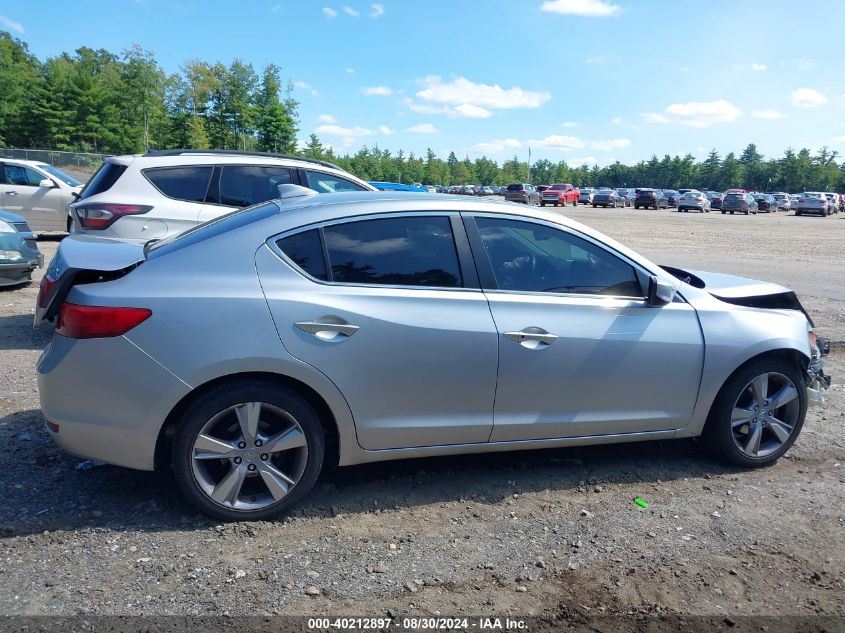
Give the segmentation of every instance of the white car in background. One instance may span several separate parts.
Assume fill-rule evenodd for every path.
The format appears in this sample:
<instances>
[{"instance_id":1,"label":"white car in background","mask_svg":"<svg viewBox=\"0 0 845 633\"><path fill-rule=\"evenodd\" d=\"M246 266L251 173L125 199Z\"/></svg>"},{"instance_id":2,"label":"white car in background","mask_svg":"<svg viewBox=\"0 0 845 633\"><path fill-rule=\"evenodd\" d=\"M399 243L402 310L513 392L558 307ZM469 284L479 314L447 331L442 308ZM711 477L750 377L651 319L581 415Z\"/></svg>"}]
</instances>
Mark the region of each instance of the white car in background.
<instances>
[{"instance_id":1,"label":"white car in background","mask_svg":"<svg viewBox=\"0 0 845 633\"><path fill-rule=\"evenodd\" d=\"M778 210L788 211L792 209L792 196L789 194L781 192L777 192L772 194L776 200L778 204Z\"/></svg>"},{"instance_id":2,"label":"white car in background","mask_svg":"<svg viewBox=\"0 0 845 633\"><path fill-rule=\"evenodd\" d=\"M102 237L144 241L157 240L176 234L237 209L278 198L280 185L293 184L308 187L320 193L375 191L374 187L336 166L327 162L283 155L227 150L160 150L145 154L108 157L88 182L70 208L74 220L72 232Z\"/></svg>"},{"instance_id":3,"label":"white car in background","mask_svg":"<svg viewBox=\"0 0 845 633\"><path fill-rule=\"evenodd\" d=\"M7 158L0 157L0 208L24 217L32 231L68 231L70 224L67 206L81 190L82 183L54 166L37 161Z\"/></svg>"},{"instance_id":4,"label":"white car in background","mask_svg":"<svg viewBox=\"0 0 845 633\"><path fill-rule=\"evenodd\" d=\"M799 216L807 214L818 214L824 216L830 215L832 212L830 202L824 192L803 192L799 197L795 210L795 215Z\"/></svg>"}]
</instances>

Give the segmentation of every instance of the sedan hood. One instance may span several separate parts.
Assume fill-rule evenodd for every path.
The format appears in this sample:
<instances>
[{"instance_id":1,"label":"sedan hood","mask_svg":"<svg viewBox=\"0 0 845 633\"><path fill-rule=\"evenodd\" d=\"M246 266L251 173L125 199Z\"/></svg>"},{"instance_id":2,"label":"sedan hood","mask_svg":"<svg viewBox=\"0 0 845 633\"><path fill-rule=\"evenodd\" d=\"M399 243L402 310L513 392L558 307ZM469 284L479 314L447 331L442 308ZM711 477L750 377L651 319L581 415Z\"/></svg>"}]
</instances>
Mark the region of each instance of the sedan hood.
<instances>
[{"instance_id":1,"label":"sedan hood","mask_svg":"<svg viewBox=\"0 0 845 633\"><path fill-rule=\"evenodd\" d=\"M702 271L691 271L669 266L660 266L665 270L682 281L695 287L706 291L717 299L731 304L764 309L796 310L802 312L812 326L812 321L793 290L777 284L727 274Z\"/></svg>"}]
</instances>

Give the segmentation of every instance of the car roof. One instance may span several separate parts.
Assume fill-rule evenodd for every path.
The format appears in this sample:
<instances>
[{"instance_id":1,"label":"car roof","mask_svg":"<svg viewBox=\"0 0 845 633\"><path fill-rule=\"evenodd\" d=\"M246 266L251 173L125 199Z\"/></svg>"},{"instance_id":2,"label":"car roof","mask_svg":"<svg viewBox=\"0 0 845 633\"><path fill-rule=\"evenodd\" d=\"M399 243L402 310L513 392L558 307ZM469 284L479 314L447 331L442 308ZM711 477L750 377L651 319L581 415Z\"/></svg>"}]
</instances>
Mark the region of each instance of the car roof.
<instances>
[{"instance_id":1,"label":"car roof","mask_svg":"<svg viewBox=\"0 0 845 633\"><path fill-rule=\"evenodd\" d=\"M0 162L9 162L18 163L26 166L41 167L47 165L43 161L39 161L9 157L0 156Z\"/></svg>"}]
</instances>

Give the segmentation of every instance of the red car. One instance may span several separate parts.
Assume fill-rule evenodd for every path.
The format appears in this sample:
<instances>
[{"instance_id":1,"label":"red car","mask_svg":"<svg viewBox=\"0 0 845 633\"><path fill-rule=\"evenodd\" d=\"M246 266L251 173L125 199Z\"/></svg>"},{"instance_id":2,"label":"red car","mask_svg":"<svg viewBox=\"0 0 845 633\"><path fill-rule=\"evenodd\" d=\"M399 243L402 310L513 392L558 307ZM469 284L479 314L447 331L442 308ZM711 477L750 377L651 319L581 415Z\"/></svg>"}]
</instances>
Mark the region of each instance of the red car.
<instances>
[{"instance_id":1,"label":"red car","mask_svg":"<svg viewBox=\"0 0 845 633\"><path fill-rule=\"evenodd\" d=\"M566 206L571 202L573 206L577 206L577 204L580 193L579 189L568 183L555 183L541 193L541 206L548 204Z\"/></svg>"}]
</instances>

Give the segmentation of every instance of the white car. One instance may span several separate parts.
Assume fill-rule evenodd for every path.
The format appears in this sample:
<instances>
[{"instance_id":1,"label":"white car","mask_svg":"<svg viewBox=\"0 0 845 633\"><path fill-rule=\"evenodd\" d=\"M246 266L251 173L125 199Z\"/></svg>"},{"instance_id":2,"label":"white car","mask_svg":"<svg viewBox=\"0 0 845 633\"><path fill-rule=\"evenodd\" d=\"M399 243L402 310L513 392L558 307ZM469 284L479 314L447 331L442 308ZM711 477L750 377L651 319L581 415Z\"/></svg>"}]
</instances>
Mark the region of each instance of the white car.
<instances>
[{"instance_id":1,"label":"white car","mask_svg":"<svg viewBox=\"0 0 845 633\"><path fill-rule=\"evenodd\" d=\"M778 204L778 210L788 211L792 209L792 195L782 192L772 193Z\"/></svg>"},{"instance_id":2,"label":"white car","mask_svg":"<svg viewBox=\"0 0 845 633\"><path fill-rule=\"evenodd\" d=\"M289 184L306 186L320 193L375 191L372 186L330 163L298 157L224 150L162 150L140 155L108 157L86 185L70 208L74 220L72 232L119 239L146 241L164 238L235 210L279 197L279 185Z\"/></svg>"},{"instance_id":3,"label":"white car","mask_svg":"<svg viewBox=\"0 0 845 633\"><path fill-rule=\"evenodd\" d=\"M68 231L70 224L67 206L81 190L83 184L54 166L37 161L4 158L0 158L0 208L24 217L32 231Z\"/></svg>"},{"instance_id":4,"label":"white car","mask_svg":"<svg viewBox=\"0 0 845 633\"><path fill-rule=\"evenodd\" d=\"M832 212L830 203L824 192L804 192L799 197L795 210L795 215L799 216L809 214L818 214L824 216L830 215Z\"/></svg>"},{"instance_id":5,"label":"white car","mask_svg":"<svg viewBox=\"0 0 845 633\"><path fill-rule=\"evenodd\" d=\"M825 192L825 195L830 205L830 213L838 213L840 205L840 198L839 194L830 192Z\"/></svg>"},{"instance_id":6,"label":"white car","mask_svg":"<svg viewBox=\"0 0 845 633\"><path fill-rule=\"evenodd\" d=\"M703 192L696 190L689 190L682 194L678 199L677 208L678 212L695 210L701 213L710 212L711 208L711 204L710 200Z\"/></svg>"}]
</instances>

